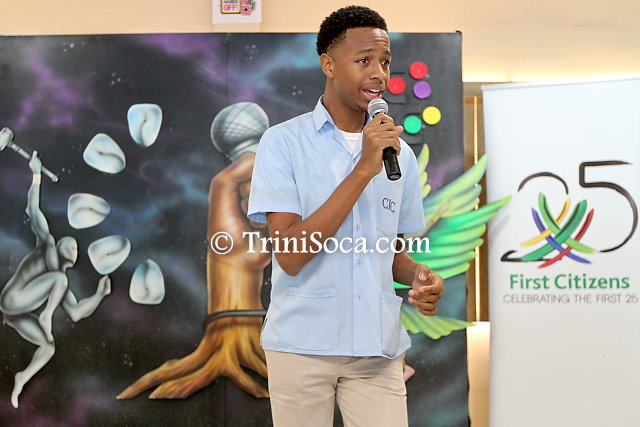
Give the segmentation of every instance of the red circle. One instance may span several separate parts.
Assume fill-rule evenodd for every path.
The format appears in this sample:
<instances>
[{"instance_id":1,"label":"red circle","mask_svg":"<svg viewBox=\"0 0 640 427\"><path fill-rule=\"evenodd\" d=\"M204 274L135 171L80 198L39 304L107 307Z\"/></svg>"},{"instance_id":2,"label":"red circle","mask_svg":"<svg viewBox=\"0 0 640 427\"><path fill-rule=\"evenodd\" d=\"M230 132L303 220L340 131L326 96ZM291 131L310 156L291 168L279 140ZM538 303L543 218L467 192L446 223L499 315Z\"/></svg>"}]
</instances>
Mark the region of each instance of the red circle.
<instances>
[{"instance_id":1,"label":"red circle","mask_svg":"<svg viewBox=\"0 0 640 427\"><path fill-rule=\"evenodd\" d=\"M399 77L394 77L389 80L388 87L389 92L396 95L400 94L405 91L406 85L406 84L403 78Z\"/></svg>"},{"instance_id":2,"label":"red circle","mask_svg":"<svg viewBox=\"0 0 640 427\"><path fill-rule=\"evenodd\" d=\"M423 62L414 62L410 67L410 75L415 79L420 79L424 78L427 74L428 73L428 69L427 65Z\"/></svg>"}]
</instances>

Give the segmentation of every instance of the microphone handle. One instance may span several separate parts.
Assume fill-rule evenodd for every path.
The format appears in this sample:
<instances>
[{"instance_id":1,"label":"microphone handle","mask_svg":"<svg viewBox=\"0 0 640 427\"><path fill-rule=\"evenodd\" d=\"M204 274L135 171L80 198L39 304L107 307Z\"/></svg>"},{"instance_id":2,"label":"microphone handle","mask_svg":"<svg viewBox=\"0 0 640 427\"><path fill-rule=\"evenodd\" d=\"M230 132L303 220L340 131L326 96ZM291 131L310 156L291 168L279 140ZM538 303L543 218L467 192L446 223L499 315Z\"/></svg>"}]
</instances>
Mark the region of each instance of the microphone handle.
<instances>
[{"instance_id":1,"label":"microphone handle","mask_svg":"<svg viewBox=\"0 0 640 427\"><path fill-rule=\"evenodd\" d=\"M383 151L382 159L388 179L392 181L398 180L401 176L401 173L399 164L395 149L391 147L386 147Z\"/></svg>"},{"instance_id":2,"label":"microphone handle","mask_svg":"<svg viewBox=\"0 0 640 427\"><path fill-rule=\"evenodd\" d=\"M393 181L397 180L401 177L401 173L396 151L393 147L388 147L383 150L382 158L386 173L389 180ZM384 110L380 110L373 113L372 117L375 117L378 113L382 112L386 114L386 108ZM386 103L383 103L385 106L386 107Z\"/></svg>"}]
</instances>

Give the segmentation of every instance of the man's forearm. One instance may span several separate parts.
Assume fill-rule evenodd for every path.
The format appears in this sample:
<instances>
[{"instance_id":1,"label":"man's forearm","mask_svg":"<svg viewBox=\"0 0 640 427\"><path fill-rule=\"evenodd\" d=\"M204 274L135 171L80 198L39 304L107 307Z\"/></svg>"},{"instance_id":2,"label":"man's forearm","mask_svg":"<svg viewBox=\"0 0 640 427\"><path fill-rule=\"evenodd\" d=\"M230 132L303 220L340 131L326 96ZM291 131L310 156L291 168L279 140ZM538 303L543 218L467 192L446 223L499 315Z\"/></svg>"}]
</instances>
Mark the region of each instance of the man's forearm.
<instances>
[{"instance_id":1,"label":"man's forearm","mask_svg":"<svg viewBox=\"0 0 640 427\"><path fill-rule=\"evenodd\" d=\"M208 307L209 314L227 310L257 310L262 309L261 298L261 289L264 274L262 269L253 269L233 261L225 260L225 256L209 253L207 261Z\"/></svg>"},{"instance_id":2,"label":"man's forearm","mask_svg":"<svg viewBox=\"0 0 640 427\"><path fill-rule=\"evenodd\" d=\"M416 268L418 263L411 258L409 254L403 251L399 253L395 254L392 266L392 272L394 281L402 285L411 286L414 280Z\"/></svg>"},{"instance_id":3,"label":"man's forearm","mask_svg":"<svg viewBox=\"0 0 640 427\"><path fill-rule=\"evenodd\" d=\"M307 248L312 247L309 237L314 233L320 233L315 240L322 244L330 237L334 236L346 218L370 180L370 176L356 168L339 184L331 195L318 209L305 219L292 223L285 229L279 229L276 224L274 231L270 228L271 236L283 239L298 240L307 239ZM316 254L312 252L295 252L283 253L281 244L280 253L275 253L279 263L288 274L296 275ZM274 235L275 230L279 231L278 235Z\"/></svg>"},{"instance_id":4,"label":"man's forearm","mask_svg":"<svg viewBox=\"0 0 640 427\"><path fill-rule=\"evenodd\" d=\"M42 177L41 173L33 173L32 183L29 189L28 194L27 215L28 213L31 217L31 213L39 211L39 196Z\"/></svg>"},{"instance_id":5,"label":"man's forearm","mask_svg":"<svg viewBox=\"0 0 640 427\"><path fill-rule=\"evenodd\" d=\"M28 192L26 213L30 219L32 231L39 237L43 239L44 235L41 229L41 223L43 222L44 216L39 207L41 181L42 177L41 173L33 173L33 177L32 184Z\"/></svg>"}]
</instances>

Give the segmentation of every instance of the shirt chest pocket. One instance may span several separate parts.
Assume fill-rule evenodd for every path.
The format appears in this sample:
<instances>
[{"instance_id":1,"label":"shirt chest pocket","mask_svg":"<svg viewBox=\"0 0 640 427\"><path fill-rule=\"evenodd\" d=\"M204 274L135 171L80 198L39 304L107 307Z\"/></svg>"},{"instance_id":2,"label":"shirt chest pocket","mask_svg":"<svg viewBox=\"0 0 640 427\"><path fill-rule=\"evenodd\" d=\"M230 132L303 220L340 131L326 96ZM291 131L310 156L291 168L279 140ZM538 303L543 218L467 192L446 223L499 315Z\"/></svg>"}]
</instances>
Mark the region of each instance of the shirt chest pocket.
<instances>
[{"instance_id":1,"label":"shirt chest pocket","mask_svg":"<svg viewBox=\"0 0 640 427\"><path fill-rule=\"evenodd\" d=\"M382 173L375 178L373 187L374 189L374 207L376 223L376 228L379 235L396 237L399 222L403 185L403 179L392 181L387 178L383 167Z\"/></svg>"},{"instance_id":2,"label":"shirt chest pocket","mask_svg":"<svg viewBox=\"0 0 640 427\"><path fill-rule=\"evenodd\" d=\"M344 171L337 171L336 168L320 160L315 162L308 162L298 165L295 176L300 200L303 219L311 215L332 195L336 188L346 176Z\"/></svg>"}]
</instances>

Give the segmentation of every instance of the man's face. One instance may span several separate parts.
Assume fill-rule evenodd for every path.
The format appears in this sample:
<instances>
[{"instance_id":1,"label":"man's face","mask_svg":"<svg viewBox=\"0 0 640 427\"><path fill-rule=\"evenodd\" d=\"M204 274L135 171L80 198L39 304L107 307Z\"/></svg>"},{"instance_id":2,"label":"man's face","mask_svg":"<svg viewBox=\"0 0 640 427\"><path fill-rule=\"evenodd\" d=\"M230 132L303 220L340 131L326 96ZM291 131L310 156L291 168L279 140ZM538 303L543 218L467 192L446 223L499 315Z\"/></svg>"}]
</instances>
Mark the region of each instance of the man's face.
<instances>
[{"instance_id":1,"label":"man's face","mask_svg":"<svg viewBox=\"0 0 640 427\"><path fill-rule=\"evenodd\" d=\"M387 86L390 76L390 65L391 57L389 37L383 29L364 27L347 29L344 39L328 51L329 56L333 59L332 79L335 95L345 107L359 111L367 111L368 102L373 99L382 97Z\"/></svg>"},{"instance_id":2,"label":"man's face","mask_svg":"<svg viewBox=\"0 0 640 427\"><path fill-rule=\"evenodd\" d=\"M77 242L74 238L69 236L66 236L61 238L58 242L58 252L63 260L69 267L75 265L78 255L78 251Z\"/></svg>"}]
</instances>

